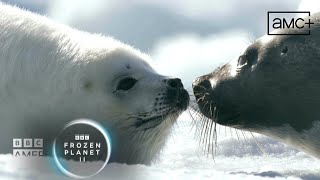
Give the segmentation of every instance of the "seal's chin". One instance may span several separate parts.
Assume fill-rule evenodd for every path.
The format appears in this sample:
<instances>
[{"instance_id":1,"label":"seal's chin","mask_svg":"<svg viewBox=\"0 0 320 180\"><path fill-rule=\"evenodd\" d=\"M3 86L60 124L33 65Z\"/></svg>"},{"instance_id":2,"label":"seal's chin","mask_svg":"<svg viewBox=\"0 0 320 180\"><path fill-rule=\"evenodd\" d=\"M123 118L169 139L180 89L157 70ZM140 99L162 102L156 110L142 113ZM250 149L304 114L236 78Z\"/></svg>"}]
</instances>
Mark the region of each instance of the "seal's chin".
<instances>
[{"instance_id":1,"label":"seal's chin","mask_svg":"<svg viewBox=\"0 0 320 180\"><path fill-rule=\"evenodd\" d=\"M239 126L240 118L240 113L232 112L233 111L228 112L225 112L217 111L222 113L218 113L215 119L216 119L216 122L221 125L229 126L233 127L234 126Z\"/></svg>"},{"instance_id":2,"label":"seal's chin","mask_svg":"<svg viewBox=\"0 0 320 180\"><path fill-rule=\"evenodd\" d=\"M233 109L225 110L212 103L212 100L208 99L196 99L198 104L198 107L195 107L198 109L193 109L198 112L199 112L204 116L207 118L208 118L221 125L230 126L238 126L240 121L240 113L237 112L232 110Z\"/></svg>"},{"instance_id":3,"label":"seal's chin","mask_svg":"<svg viewBox=\"0 0 320 180\"><path fill-rule=\"evenodd\" d=\"M172 110L159 115L157 115L145 118L137 118L135 123L134 126L139 129L143 130L147 130L156 128L157 127L165 121L168 120L176 120L176 119L180 114L183 111L179 111L174 108Z\"/></svg>"},{"instance_id":4,"label":"seal's chin","mask_svg":"<svg viewBox=\"0 0 320 180\"><path fill-rule=\"evenodd\" d=\"M140 126L143 130L147 130L152 129L160 125L167 117L167 115L164 116L160 115L158 116L151 117L144 119L137 119L137 122L136 120L135 126L136 128L140 128Z\"/></svg>"},{"instance_id":5,"label":"seal's chin","mask_svg":"<svg viewBox=\"0 0 320 180\"><path fill-rule=\"evenodd\" d=\"M180 114L188 108L190 99L188 93L184 88L180 88L180 89L173 92L168 91L165 97L164 98L164 102L165 106L157 107L155 107L153 111L149 113L150 115L146 117L141 118L137 118L135 123L135 127L137 128L141 128L142 130L146 130L153 129L157 127L165 121L168 120L175 121Z\"/></svg>"}]
</instances>

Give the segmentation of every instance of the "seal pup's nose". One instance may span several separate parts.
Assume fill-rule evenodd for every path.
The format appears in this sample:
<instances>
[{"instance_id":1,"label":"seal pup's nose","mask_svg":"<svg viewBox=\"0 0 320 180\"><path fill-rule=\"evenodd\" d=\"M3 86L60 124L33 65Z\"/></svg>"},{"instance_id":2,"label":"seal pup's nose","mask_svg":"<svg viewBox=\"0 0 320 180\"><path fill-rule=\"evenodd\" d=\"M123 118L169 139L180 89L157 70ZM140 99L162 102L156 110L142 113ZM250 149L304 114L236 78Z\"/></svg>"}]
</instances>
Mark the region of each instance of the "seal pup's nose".
<instances>
[{"instance_id":1,"label":"seal pup's nose","mask_svg":"<svg viewBox=\"0 0 320 180\"><path fill-rule=\"evenodd\" d=\"M168 78L163 80L165 82L167 91L166 92L167 99L169 104L173 104L180 110L186 110L189 105L190 97L189 98L189 93L185 90L182 82L181 79L177 78Z\"/></svg>"},{"instance_id":2,"label":"seal pup's nose","mask_svg":"<svg viewBox=\"0 0 320 180\"><path fill-rule=\"evenodd\" d=\"M166 82L168 86L172 88L177 89L183 88L183 83L182 85L181 79L177 78L171 78L166 81Z\"/></svg>"}]
</instances>

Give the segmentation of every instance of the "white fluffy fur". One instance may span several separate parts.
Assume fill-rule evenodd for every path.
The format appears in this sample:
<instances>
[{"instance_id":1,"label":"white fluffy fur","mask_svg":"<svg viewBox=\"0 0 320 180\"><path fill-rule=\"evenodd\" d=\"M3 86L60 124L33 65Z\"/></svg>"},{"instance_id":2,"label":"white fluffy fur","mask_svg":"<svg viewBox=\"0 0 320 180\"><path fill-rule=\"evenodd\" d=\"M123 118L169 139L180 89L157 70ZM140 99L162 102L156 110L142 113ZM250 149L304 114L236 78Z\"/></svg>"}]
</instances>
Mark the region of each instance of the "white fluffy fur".
<instances>
[{"instance_id":1,"label":"white fluffy fur","mask_svg":"<svg viewBox=\"0 0 320 180\"><path fill-rule=\"evenodd\" d=\"M12 138L37 137L44 138L45 146L50 145L52 139L67 122L77 118L90 118L98 121L104 125L110 132L115 134L111 144L116 148L112 161L131 163L143 163L147 164L159 154L172 125L172 121L166 121L156 128L148 131L142 131L134 127L135 120L133 114L141 112L151 112L154 107L155 98L165 89L162 81L165 77L159 75L148 65L149 57L127 45L108 37L79 31L66 26L55 23L44 17L7 5L0 3L0 115L1 121L0 131L1 153L7 153L12 151ZM139 80L137 84L130 92L114 93L115 87L120 77L132 76ZM130 66L129 70L126 66Z\"/></svg>"}]
</instances>

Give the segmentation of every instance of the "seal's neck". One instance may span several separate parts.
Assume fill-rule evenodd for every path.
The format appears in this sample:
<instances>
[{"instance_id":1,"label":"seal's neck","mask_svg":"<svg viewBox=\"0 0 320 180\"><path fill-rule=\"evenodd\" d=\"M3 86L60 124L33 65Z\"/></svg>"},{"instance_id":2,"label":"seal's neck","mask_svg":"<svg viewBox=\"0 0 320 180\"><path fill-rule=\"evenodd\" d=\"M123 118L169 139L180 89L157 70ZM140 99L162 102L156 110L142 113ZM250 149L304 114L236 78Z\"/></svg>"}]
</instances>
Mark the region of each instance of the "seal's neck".
<instances>
[{"instance_id":1,"label":"seal's neck","mask_svg":"<svg viewBox=\"0 0 320 180\"><path fill-rule=\"evenodd\" d=\"M294 147L311 155L317 158L320 158L320 150L319 152L320 146L320 120L315 120L317 121L313 121L312 126L310 129L304 130L300 132L298 132L289 125L287 124L281 127L271 128L265 129L261 131L257 132L278 139L281 141L293 146Z\"/></svg>"}]
</instances>

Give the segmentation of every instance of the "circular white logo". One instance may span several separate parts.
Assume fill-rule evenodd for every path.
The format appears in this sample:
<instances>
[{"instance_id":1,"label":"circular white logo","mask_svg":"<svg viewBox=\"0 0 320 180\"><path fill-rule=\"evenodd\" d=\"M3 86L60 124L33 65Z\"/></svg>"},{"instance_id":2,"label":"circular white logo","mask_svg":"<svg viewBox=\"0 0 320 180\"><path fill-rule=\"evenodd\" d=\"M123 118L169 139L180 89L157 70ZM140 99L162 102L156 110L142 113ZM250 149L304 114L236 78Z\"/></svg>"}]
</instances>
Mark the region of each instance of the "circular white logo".
<instances>
[{"instance_id":1,"label":"circular white logo","mask_svg":"<svg viewBox=\"0 0 320 180\"><path fill-rule=\"evenodd\" d=\"M67 124L56 138L53 144L53 157L55 162L60 170L66 175L75 178L88 178L95 175L101 171L105 167L109 160L111 152L111 146L109 137L105 129L98 123L92 120L86 119L78 119L80 120L75 120Z\"/></svg>"}]
</instances>

